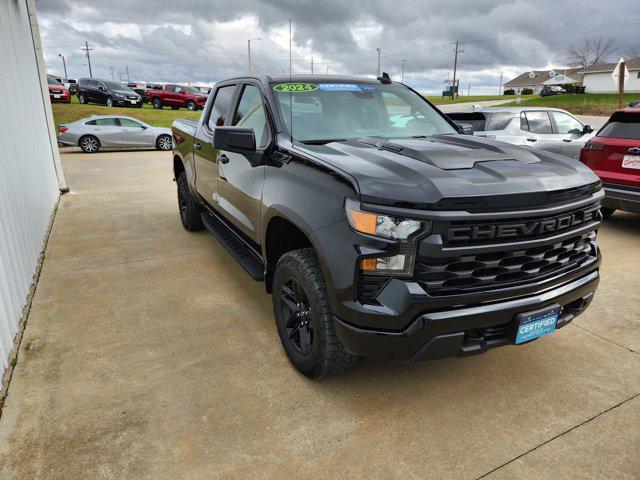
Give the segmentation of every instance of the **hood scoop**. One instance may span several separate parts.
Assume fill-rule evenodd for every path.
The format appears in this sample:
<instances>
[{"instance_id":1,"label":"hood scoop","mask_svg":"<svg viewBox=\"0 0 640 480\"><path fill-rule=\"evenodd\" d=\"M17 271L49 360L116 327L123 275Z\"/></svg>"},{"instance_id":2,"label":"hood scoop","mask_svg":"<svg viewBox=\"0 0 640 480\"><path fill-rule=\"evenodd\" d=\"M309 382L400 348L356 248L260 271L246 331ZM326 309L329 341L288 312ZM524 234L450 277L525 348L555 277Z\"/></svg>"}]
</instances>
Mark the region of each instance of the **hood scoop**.
<instances>
[{"instance_id":1,"label":"hood scoop","mask_svg":"<svg viewBox=\"0 0 640 480\"><path fill-rule=\"evenodd\" d=\"M445 170L472 169L478 162L511 161L517 161L523 163L537 163L542 160L532 152L525 151L521 148L513 148L506 144L497 144L489 140L478 137L443 135L428 138L402 139L390 141L369 137L360 138L357 142L373 146L379 150L393 153L411 158Z\"/></svg>"}]
</instances>

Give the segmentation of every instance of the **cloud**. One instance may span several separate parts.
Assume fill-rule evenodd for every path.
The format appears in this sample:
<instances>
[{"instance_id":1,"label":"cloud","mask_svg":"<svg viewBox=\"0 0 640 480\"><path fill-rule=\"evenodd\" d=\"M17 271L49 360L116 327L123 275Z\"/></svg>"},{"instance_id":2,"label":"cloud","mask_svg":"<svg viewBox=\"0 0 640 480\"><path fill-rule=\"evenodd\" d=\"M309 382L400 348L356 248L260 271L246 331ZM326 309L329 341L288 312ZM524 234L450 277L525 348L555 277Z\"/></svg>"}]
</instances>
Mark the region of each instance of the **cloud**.
<instances>
[{"instance_id":1,"label":"cloud","mask_svg":"<svg viewBox=\"0 0 640 480\"><path fill-rule=\"evenodd\" d=\"M270 2L254 0L166 0L142 1L38 0L37 4L47 68L61 73L60 53L67 57L69 76L84 76L89 72L81 47L86 40L90 44L95 76L111 77L111 66L117 74L128 66L132 81L170 81L209 84L226 77L245 74L247 70L247 39L261 37L252 43L252 60L254 73L283 73L289 66L288 37L288 19L292 18L294 27L293 72L309 72L313 56L315 71L354 75L373 75L377 66L377 47L381 48L382 69L399 78L402 61L406 60L406 81L421 90L439 91L445 78L450 76L453 65L452 41L463 41L464 52L459 59L461 85L471 85L472 92L497 87L501 70L507 79L529 69L564 65L566 47L592 36L615 36L621 52L640 46L639 20L640 4L637 0L614 0L596 3L573 0L433 0L429 1L335 0L312 1L276 0Z\"/></svg>"}]
</instances>

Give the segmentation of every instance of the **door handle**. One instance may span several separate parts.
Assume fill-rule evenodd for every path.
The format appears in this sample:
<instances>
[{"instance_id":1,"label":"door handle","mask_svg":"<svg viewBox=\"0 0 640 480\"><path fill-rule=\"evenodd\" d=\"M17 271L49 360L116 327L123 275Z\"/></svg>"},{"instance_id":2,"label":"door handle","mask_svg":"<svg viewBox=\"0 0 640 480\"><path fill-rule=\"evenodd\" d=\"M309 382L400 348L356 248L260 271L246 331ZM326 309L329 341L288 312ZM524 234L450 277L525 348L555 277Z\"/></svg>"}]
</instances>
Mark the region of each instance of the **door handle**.
<instances>
[{"instance_id":1,"label":"door handle","mask_svg":"<svg viewBox=\"0 0 640 480\"><path fill-rule=\"evenodd\" d=\"M535 138L527 138L526 140L530 142L535 142L538 140Z\"/></svg>"},{"instance_id":2,"label":"door handle","mask_svg":"<svg viewBox=\"0 0 640 480\"><path fill-rule=\"evenodd\" d=\"M198 142L194 143L193 144L193 148L196 150L200 150L201 148L201 147L200 143L196 143Z\"/></svg>"},{"instance_id":3,"label":"door handle","mask_svg":"<svg viewBox=\"0 0 640 480\"><path fill-rule=\"evenodd\" d=\"M229 162L229 158L224 154L222 154L218 157L218 161L223 164L227 164Z\"/></svg>"},{"instance_id":4,"label":"door handle","mask_svg":"<svg viewBox=\"0 0 640 480\"><path fill-rule=\"evenodd\" d=\"M563 139L562 141L566 143L569 143L573 141L570 139Z\"/></svg>"}]
</instances>

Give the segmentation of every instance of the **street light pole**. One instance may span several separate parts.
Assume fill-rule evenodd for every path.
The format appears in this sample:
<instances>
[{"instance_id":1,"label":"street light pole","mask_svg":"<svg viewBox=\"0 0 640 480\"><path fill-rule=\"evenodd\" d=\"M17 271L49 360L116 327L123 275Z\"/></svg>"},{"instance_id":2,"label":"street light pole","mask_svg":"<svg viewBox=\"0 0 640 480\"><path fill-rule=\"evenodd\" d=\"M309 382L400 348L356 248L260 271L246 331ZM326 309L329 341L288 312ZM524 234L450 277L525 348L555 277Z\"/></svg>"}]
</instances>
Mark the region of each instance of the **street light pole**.
<instances>
[{"instance_id":1,"label":"street light pole","mask_svg":"<svg viewBox=\"0 0 640 480\"><path fill-rule=\"evenodd\" d=\"M378 47L379 48L376 48L378 55L377 71L377 75L375 76L379 77L380 76L381 62L381 51L382 49Z\"/></svg>"},{"instance_id":2,"label":"street light pole","mask_svg":"<svg viewBox=\"0 0 640 480\"><path fill-rule=\"evenodd\" d=\"M248 72L250 76L252 73L251 54L251 42L257 40L261 40L260 36L252 39L248 39Z\"/></svg>"},{"instance_id":3,"label":"street light pole","mask_svg":"<svg viewBox=\"0 0 640 480\"><path fill-rule=\"evenodd\" d=\"M401 77L401 83L404 83L404 79L406 64L407 60L405 59L402 60L401 69L402 72Z\"/></svg>"},{"instance_id":4,"label":"street light pole","mask_svg":"<svg viewBox=\"0 0 640 480\"><path fill-rule=\"evenodd\" d=\"M68 78L67 73L66 65L66 61L64 55L60 54L57 55L61 58L62 58L63 64L63 66L65 78L66 79Z\"/></svg>"}]
</instances>

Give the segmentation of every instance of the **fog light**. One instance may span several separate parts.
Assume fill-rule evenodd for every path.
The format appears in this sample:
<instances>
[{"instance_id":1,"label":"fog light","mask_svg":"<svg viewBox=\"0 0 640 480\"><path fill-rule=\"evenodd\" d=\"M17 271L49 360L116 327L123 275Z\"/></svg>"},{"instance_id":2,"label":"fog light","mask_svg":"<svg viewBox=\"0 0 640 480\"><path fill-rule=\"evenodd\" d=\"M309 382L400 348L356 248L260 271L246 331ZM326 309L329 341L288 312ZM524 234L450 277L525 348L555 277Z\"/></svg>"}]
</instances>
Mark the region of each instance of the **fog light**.
<instances>
[{"instance_id":1,"label":"fog light","mask_svg":"<svg viewBox=\"0 0 640 480\"><path fill-rule=\"evenodd\" d=\"M360 265L362 271L369 273L374 273L384 275L410 275L412 272L412 268L413 260L412 255L401 254L389 257L366 258L361 260Z\"/></svg>"}]
</instances>

